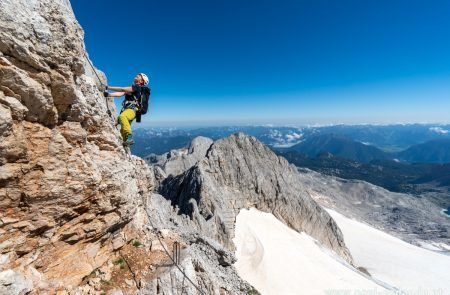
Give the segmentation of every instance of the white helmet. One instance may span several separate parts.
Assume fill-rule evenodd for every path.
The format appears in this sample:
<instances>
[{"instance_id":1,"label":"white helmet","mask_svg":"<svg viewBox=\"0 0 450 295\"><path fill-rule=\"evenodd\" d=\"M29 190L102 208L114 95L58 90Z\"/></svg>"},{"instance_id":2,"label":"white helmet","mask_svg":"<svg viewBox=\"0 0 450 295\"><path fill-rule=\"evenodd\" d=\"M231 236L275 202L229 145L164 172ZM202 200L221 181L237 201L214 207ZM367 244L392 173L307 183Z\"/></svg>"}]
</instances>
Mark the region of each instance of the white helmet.
<instances>
[{"instance_id":1,"label":"white helmet","mask_svg":"<svg viewBox=\"0 0 450 295\"><path fill-rule=\"evenodd\" d=\"M143 73L139 73L138 76L139 74L142 78L144 83L144 85L148 85L149 81L149 79L147 75Z\"/></svg>"}]
</instances>

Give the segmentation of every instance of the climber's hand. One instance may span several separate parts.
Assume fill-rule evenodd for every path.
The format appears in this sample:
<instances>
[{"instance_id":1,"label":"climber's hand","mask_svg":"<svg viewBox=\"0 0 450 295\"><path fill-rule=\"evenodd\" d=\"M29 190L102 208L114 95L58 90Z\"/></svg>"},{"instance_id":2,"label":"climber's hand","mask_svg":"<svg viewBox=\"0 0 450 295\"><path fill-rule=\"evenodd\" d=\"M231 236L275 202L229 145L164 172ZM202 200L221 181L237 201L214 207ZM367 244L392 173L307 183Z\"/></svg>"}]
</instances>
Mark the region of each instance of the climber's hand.
<instances>
[{"instance_id":1,"label":"climber's hand","mask_svg":"<svg viewBox=\"0 0 450 295\"><path fill-rule=\"evenodd\" d=\"M104 97L109 97L109 92L106 91L106 89L103 93Z\"/></svg>"}]
</instances>

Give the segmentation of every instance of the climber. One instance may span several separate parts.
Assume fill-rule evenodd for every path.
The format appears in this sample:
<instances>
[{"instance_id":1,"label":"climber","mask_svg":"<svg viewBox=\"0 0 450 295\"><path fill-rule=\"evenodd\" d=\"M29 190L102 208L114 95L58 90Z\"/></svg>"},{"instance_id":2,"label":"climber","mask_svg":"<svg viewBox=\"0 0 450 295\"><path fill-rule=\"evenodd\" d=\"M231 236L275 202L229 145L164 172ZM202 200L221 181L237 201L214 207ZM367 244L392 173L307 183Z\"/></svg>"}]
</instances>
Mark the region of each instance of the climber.
<instances>
[{"instance_id":1,"label":"climber","mask_svg":"<svg viewBox=\"0 0 450 295\"><path fill-rule=\"evenodd\" d=\"M125 95L125 99L122 103L122 109L118 118L118 121L121 126L121 133L124 146L135 144L132 135L131 124L134 119L139 123L141 120L141 115L147 112L150 93L150 88L148 87L149 79L145 74L139 72L134 79L134 83L128 87L118 87L106 86L104 93L104 97L119 97ZM114 91L109 93L108 90Z\"/></svg>"}]
</instances>

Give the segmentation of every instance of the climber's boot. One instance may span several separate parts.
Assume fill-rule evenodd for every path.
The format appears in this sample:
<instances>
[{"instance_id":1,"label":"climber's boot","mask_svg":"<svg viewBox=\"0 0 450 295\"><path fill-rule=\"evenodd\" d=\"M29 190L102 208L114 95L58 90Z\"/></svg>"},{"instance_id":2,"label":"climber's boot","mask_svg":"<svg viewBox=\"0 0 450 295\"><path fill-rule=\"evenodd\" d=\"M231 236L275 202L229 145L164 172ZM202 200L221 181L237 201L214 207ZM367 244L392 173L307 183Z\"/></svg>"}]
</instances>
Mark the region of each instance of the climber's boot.
<instances>
[{"instance_id":1,"label":"climber's boot","mask_svg":"<svg viewBox=\"0 0 450 295\"><path fill-rule=\"evenodd\" d=\"M135 142L131 133L130 135L128 135L126 139L123 143L124 146L129 146L134 144Z\"/></svg>"}]
</instances>

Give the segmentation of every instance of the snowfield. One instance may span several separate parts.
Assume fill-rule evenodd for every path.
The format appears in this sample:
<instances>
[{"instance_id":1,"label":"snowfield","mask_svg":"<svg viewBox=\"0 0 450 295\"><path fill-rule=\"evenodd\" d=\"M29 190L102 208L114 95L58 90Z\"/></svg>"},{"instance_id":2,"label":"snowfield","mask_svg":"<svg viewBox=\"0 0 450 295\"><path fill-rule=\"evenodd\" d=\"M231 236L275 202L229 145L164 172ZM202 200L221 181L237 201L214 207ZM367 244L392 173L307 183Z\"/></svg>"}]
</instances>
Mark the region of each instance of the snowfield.
<instances>
[{"instance_id":1,"label":"snowfield","mask_svg":"<svg viewBox=\"0 0 450 295\"><path fill-rule=\"evenodd\" d=\"M235 266L240 276L249 282L262 294L349 294L450 294L447 287L450 280L450 257L439 253L414 246L357 221L349 219L333 210L327 210L336 221L343 233L345 241L353 257L356 266L366 268L373 277L368 277L351 266L338 256L322 246L315 240L306 234L296 232L285 225L269 213L265 213L253 208L249 210L242 209L236 219L236 232L234 240L237 260Z\"/></svg>"},{"instance_id":2,"label":"snowfield","mask_svg":"<svg viewBox=\"0 0 450 295\"><path fill-rule=\"evenodd\" d=\"M240 276L251 284L263 294L338 294L343 290L379 290L381 295L385 289L360 273L335 254L322 247L312 238L304 233L299 233L286 226L271 214L262 212L253 208L249 210L242 209L236 219L236 232L234 242L237 248L236 252L237 260L235 266Z\"/></svg>"},{"instance_id":3,"label":"snowfield","mask_svg":"<svg viewBox=\"0 0 450 295\"><path fill-rule=\"evenodd\" d=\"M362 266L366 268L372 276L384 282L394 286L408 293L412 293L416 290L422 290L431 294L450 294L450 256L444 255L440 253L412 245L363 223L348 218L333 210L327 209L328 213L333 217L343 233L345 242L351 253L357 266Z\"/></svg>"}]
</instances>

